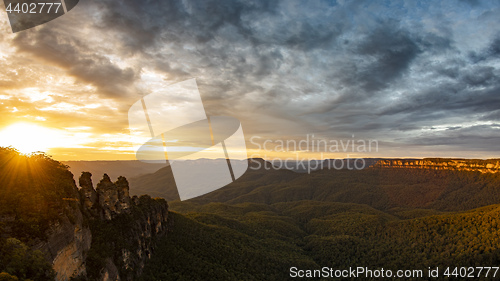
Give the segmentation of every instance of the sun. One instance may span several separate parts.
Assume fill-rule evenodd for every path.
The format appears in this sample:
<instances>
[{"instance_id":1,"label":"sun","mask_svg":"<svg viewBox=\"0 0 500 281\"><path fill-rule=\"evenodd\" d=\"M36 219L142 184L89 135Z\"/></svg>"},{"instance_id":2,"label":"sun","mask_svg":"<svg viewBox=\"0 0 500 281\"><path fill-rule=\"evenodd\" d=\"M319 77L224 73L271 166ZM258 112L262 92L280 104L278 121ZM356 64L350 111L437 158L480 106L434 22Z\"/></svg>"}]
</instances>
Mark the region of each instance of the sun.
<instances>
[{"instance_id":1,"label":"sun","mask_svg":"<svg viewBox=\"0 0 500 281\"><path fill-rule=\"evenodd\" d=\"M62 135L58 130L46 128L41 126L29 123L16 123L11 125L0 131L0 146L6 147L11 146L15 148L24 154L41 151L46 152L48 149L59 146Z\"/></svg>"}]
</instances>

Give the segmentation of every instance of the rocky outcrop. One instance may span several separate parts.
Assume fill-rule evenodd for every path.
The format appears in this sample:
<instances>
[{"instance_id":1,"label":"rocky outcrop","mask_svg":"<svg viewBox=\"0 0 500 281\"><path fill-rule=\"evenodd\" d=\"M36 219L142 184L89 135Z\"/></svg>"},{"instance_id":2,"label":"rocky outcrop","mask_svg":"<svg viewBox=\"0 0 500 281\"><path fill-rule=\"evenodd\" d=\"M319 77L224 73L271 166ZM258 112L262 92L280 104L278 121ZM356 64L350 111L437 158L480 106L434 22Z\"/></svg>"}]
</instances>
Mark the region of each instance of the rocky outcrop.
<instances>
[{"instance_id":1,"label":"rocky outcrop","mask_svg":"<svg viewBox=\"0 0 500 281\"><path fill-rule=\"evenodd\" d=\"M98 183L96 191L98 203L104 219L109 220L122 213L127 212L130 208L130 203L129 188L128 181L123 177L119 177L115 183L112 182L107 174L104 174L103 179Z\"/></svg>"},{"instance_id":2,"label":"rocky outcrop","mask_svg":"<svg viewBox=\"0 0 500 281\"><path fill-rule=\"evenodd\" d=\"M84 208L91 211L96 204L97 202L97 193L93 187L92 179L91 178L92 174L88 172L83 172L79 179L79 184L81 188L80 191L81 195L83 199L83 204Z\"/></svg>"},{"instance_id":3,"label":"rocky outcrop","mask_svg":"<svg viewBox=\"0 0 500 281\"><path fill-rule=\"evenodd\" d=\"M128 180L120 176L115 183L105 174L95 189L91 173L83 172L78 181L80 188L78 188L73 175L67 167L43 154L23 155L11 148L0 148L0 174L4 175L0 180L0 271L23 280L48 280L67 281L73 278L74 281L93 280L131 280L138 277L155 247L158 240L168 230L168 205L166 201L145 196L130 198Z\"/></svg>"},{"instance_id":4,"label":"rocky outcrop","mask_svg":"<svg viewBox=\"0 0 500 281\"><path fill-rule=\"evenodd\" d=\"M115 183L117 189L118 195L118 204L117 208L118 212L121 212L126 211L130 208L131 198L130 200L129 188L129 184L126 178L121 176L120 176Z\"/></svg>"},{"instance_id":5,"label":"rocky outcrop","mask_svg":"<svg viewBox=\"0 0 500 281\"><path fill-rule=\"evenodd\" d=\"M442 170L469 171L475 171L483 173L495 173L500 172L500 159L490 159L486 160L476 159L458 159L436 158L425 158L423 159L386 159L377 161L372 167L377 168L394 168L417 169Z\"/></svg>"},{"instance_id":6,"label":"rocky outcrop","mask_svg":"<svg viewBox=\"0 0 500 281\"><path fill-rule=\"evenodd\" d=\"M52 264L57 275L56 281L67 281L74 277L78 277L82 280L92 279L105 281L132 280L141 274L146 262L150 258L155 246L156 238L166 234L168 227L168 205L164 199L153 199L148 196L130 198L128 180L124 177L119 177L115 183L105 174L95 190L92 181L92 175L88 172L83 172L79 179L80 188L76 194L77 198L67 198L67 205L64 211L59 215L60 219L52 224L47 234L47 240L33 242L32 249L41 250ZM103 248L113 249L104 260L95 259L103 255ZM14 219L5 217L5 221Z\"/></svg>"},{"instance_id":7,"label":"rocky outcrop","mask_svg":"<svg viewBox=\"0 0 500 281\"><path fill-rule=\"evenodd\" d=\"M100 274L101 280L105 281L110 280L134 280L134 278L141 275L146 262L151 256L154 250L157 238L165 235L169 228L168 213L166 202L162 199L153 199L146 195L139 198L135 197L132 201L135 220L123 223L120 221L107 225L109 231L118 233L113 240L113 245L120 245L114 248L112 257L106 259L105 266ZM124 228L126 233L120 233Z\"/></svg>"},{"instance_id":8,"label":"rocky outcrop","mask_svg":"<svg viewBox=\"0 0 500 281\"><path fill-rule=\"evenodd\" d=\"M156 239L166 233L168 229L168 203L162 199L153 199L147 195L139 197L130 198L129 191L129 183L125 177L119 177L114 184L106 173L94 189L92 185L91 174L84 171L80 179L83 202L84 212L89 214L90 228L96 241L90 246L89 257L86 261L94 265L99 264L101 268L90 268L86 271L75 271L76 275L105 281L114 280L132 280L141 274L146 262L150 258L155 246ZM103 261L95 258L103 256L102 249L113 249Z\"/></svg>"}]
</instances>

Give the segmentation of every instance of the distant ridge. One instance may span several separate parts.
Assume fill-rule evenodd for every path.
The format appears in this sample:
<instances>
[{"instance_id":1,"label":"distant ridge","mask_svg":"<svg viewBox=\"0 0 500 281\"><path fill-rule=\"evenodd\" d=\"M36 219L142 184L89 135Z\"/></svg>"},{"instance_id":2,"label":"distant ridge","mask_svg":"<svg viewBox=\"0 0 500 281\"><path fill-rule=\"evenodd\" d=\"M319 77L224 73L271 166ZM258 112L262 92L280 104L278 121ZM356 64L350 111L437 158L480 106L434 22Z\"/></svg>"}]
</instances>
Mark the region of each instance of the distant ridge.
<instances>
[{"instance_id":1,"label":"distant ridge","mask_svg":"<svg viewBox=\"0 0 500 281\"><path fill-rule=\"evenodd\" d=\"M363 168L408 168L442 170L477 171L484 173L496 173L500 171L500 159L472 159L450 158L425 158L421 159L411 158L358 158L363 159L363 163L357 159L331 159L304 161L303 162L291 160L275 161L268 161L258 158L253 159L249 158L250 163L250 167L258 161L260 163L266 163L270 168L271 164L275 168L285 169L300 173L306 173L324 169L335 170L339 167L346 169L363 166ZM62 161L62 163L69 166L69 170L75 175L80 175L83 171L87 171L97 176L101 176L106 172L113 180L122 175L126 175L130 178L135 178L140 176L154 173L168 165L164 164L157 164L145 163L135 160L120 160L112 161L105 160L101 161ZM195 160L188 160L194 163L212 161L212 159L199 159Z\"/></svg>"},{"instance_id":2,"label":"distant ridge","mask_svg":"<svg viewBox=\"0 0 500 281\"><path fill-rule=\"evenodd\" d=\"M377 168L394 168L417 169L444 170L467 171L477 171L483 173L495 173L500 172L500 159L489 159L485 160L479 159L432 158L431 158L426 158L422 159L382 159L376 162L372 167Z\"/></svg>"},{"instance_id":3,"label":"distant ridge","mask_svg":"<svg viewBox=\"0 0 500 281\"><path fill-rule=\"evenodd\" d=\"M102 177L106 173L111 179L115 180L122 175L127 175L128 178L135 177L146 174L153 173L166 166L166 163L158 164L144 163L137 160L125 160L107 161L101 160L103 161L60 161L64 164L68 166L73 175L78 176L83 172L89 172L98 177Z\"/></svg>"}]
</instances>

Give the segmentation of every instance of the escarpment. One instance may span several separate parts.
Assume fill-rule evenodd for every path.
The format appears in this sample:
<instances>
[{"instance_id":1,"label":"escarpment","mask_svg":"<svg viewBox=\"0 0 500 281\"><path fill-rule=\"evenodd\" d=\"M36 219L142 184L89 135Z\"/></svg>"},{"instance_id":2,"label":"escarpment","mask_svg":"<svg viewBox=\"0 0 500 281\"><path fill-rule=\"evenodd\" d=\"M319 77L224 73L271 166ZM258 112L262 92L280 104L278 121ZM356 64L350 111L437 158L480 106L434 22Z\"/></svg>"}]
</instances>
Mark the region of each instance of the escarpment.
<instances>
[{"instance_id":1,"label":"escarpment","mask_svg":"<svg viewBox=\"0 0 500 281\"><path fill-rule=\"evenodd\" d=\"M483 173L496 173L500 171L500 159L490 159L486 160L476 159L457 159L435 158L425 158L423 159L386 159L377 161L373 166L375 168L394 168L417 169L442 170L465 171L475 171Z\"/></svg>"},{"instance_id":2,"label":"escarpment","mask_svg":"<svg viewBox=\"0 0 500 281\"><path fill-rule=\"evenodd\" d=\"M69 202L75 206L66 216L61 216L59 221L51 225L47 232L47 240L39 241L34 247L46 253L47 258L52 264L56 274L56 281L65 281L74 278L78 280L132 280L141 274L146 262L150 258L155 246L156 238L166 234L168 226L168 203L162 199L153 199L147 195L139 197L130 198L128 180L124 177L119 177L116 182L112 182L108 175L104 174L95 189L92 182L92 175L87 172L83 172L79 179L80 188Z\"/></svg>"},{"instance_id":3,"label":"escarpment","mask_svg":"<svg viewBox=\"0 0 500 281\"><path fill-rule=\"evenodd\" d=\"M91 173L83 172L78 181L80 188L76 185L73 175L68 171L68 167L42 154L23 155L12 149L0 147L0 217L0 274L21 280L55 280L59 281L78 280L131 280L140 275L148 259L152 256L158 238L166 234L169 227L167 202L162 199L154 199L148 196L129 197L129 183L125 177L120 177L114 182L105 174L94 188Z\"/></svg>"}]
</instances>

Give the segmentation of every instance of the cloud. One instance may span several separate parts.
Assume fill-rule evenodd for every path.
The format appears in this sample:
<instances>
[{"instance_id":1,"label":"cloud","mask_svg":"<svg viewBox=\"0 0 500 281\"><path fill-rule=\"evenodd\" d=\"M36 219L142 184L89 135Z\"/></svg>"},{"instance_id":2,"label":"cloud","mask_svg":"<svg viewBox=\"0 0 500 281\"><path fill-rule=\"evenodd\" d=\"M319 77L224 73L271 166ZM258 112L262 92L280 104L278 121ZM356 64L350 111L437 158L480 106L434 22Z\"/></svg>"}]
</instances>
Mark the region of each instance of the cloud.
<instances>
[{"instance_id":1,"label":"cloud","mask_svg":"<svg viewBox=\"0 0 500 281\"><path fill-rule=\"evenodd\" d=\"M129 94L129 88L132 84L137 74L130 68L121 68L114 64L107 58L94 49L99 46L92 47L88 46L82 38L77 38L69 34L60 32L56 29L48 27L43 27L34 32L23 32L16 36L13 42L19 51L31 54L36 58L65 69L68 74L75 77L80 81L94 85L99 88L99 93L108 98L113 98Z\"/></svg>"},{"instance_id":2,"label":"cloud","mask_svg":"<svg viewBox=\"0 0 500 281\"><path fill-rule=\"evenodd\" d=\"M397 29L399 23L392 21L382 24L374 30L370 32L366 39L362 40L355 48L355 54L367 57L372 61L359 73L357 80L366 91L376 91L385 87L391 82L402 75L407 69L411 63L421 51L419 47L407 30Z\"/></svg>"},{"instance_id":3,"label":"cloud","mask_svg":"<svg viewBox=\"0 0 500 281\"><path fill-rule=\"evenodd\" d=\"M55 91L53 107L64 102L80 108L74 122L62 111L47 111L47 121L56 120L59 127L66 122L89 126L99 133L109 130L120 134L127 127L126 112L129 106L143 95L172 83L196 77L207 113L211 115L230 115L241 119L246 136L260 135L272 138L291 137L313 133L331 138L349 138L352 134L382 141L388 151L396 151L403 144L402 157L413 147L437 146L460 137L463 143L447 147L451 152L468 147L496 153L498 149L491 140L477 146L473 141L483 133L495 137L493 125L500 117L499 109L500 7L479 1L446 1L435 3L352 1L248 1L132 1L93 0L82 3L64 17L32 30L20 33L13 39L5 38L20 52L10 55L11 63L0 61L0 91L37 87L43 92L51 88L45 80L50 76L66 78ZM30 116L39 116L41 105L15 104L21 113L28 107ZM85 99L100 99L101 108L85 108ZM426 129L444 124L450 128L437 133Z\"/></svg>"},{"instance_id":4,"label":"cloud","mask_svg":"<svg viewBox=\"0 0 500 281\"><path fill-rule=\"evenodd\" d=\"M494 147L498 146L498 140L500 137L500 124L492 123L494 124L465 126L449 127L442 130L431 130L427 133L415 138L412 142L413 144L425 146L437 146L446 147L457 150L484 151L489 151Z\"/></svg>"},{"instance_id":5,"label":"cloud","mask_svg":"<svg viewBox=\"0 0 500 281\"><path fill-rule=\"evenodd\" d=\"M493 41L490 46L488 50L489 54L493 55L491 56L499 57L500 55L500 33Z\"/></svg>"}]
</instances>

